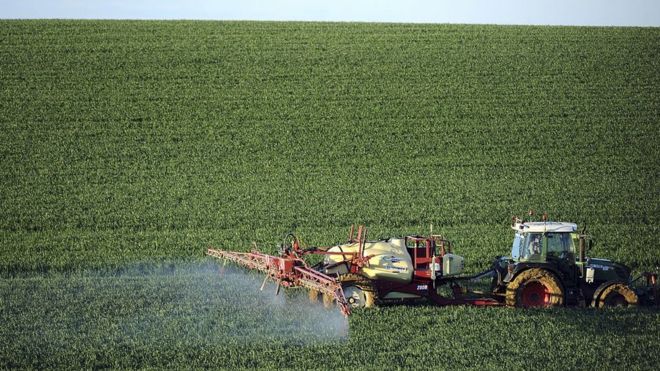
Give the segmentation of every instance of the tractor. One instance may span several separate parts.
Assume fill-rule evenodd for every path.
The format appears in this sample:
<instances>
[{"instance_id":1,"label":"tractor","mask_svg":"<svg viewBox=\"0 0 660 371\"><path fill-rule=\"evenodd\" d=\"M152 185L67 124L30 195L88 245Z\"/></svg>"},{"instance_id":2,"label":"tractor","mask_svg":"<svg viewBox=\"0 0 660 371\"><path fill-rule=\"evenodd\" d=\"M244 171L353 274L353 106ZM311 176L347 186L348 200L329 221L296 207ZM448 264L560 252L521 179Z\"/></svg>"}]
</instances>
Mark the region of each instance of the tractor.
<instances>
[{"instance_id":1,"label":"tractor","mask_svg":"<svg viewBox=\"0 0 660 371\"><path fill-rule=\"evenodd\" d=\"M593 307L651 305L657 304L658 299L657 284L657 273L645 273L636 279L631 277L631 269L622 264L605 259L586 257L593 244L592 239L585 233L585 229L579 232L576 223L547 221L547 213L541 221L526 222L514 217L511 226L515 233L510 257L497 257L493 264L492 293L508 306L525 307L547 307L567 305L589 306ZM646 286L634 289L633 284L642 277L646 278Z\"/></svg>"}]
</instances>

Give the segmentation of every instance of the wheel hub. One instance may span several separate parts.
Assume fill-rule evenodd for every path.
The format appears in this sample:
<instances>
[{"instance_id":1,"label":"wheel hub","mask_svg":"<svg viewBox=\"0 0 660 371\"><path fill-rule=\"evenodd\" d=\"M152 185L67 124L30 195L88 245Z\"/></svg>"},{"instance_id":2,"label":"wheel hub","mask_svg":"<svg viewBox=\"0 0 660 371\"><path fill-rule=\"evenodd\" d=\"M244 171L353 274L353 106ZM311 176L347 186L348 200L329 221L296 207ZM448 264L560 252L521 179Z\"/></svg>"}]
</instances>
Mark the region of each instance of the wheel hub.
<instances>
[{"instance_id":1,"label":"wheel hub","mask_svg":"<svg viewBox=\"0 0 660 371\"><path fill-rule=\"evenodd\" d=\"M354 286L348 286L343 289L345 298L346 297L347 301L351 307L355 308L364 307L366 302L365 294L360 287Z\"/></svg>"},{"instance_id":2,"label":"wheel hub","mask_svg":"<svg viewBox=\"0 0 660 371\"><path fill-rule=\"evenodd\" d=\"M523 289L521 295L522 302L523 306L528 307L544 307L550 305L550 292L546 286L539 282L529 282Z\"/></svg>"},{"instance_id":3,"label":"wheel hub","mask_svg":"<svg viewBox=\"0 0 660 371\"><path fill-rule=\"evenodd\" d=\"M611 296L606 299L606 305L616 307L627 306L627 302L625 298L621 295L620 294L616 294L614 295L609 295Z\"/></svg>"}]
</instances>

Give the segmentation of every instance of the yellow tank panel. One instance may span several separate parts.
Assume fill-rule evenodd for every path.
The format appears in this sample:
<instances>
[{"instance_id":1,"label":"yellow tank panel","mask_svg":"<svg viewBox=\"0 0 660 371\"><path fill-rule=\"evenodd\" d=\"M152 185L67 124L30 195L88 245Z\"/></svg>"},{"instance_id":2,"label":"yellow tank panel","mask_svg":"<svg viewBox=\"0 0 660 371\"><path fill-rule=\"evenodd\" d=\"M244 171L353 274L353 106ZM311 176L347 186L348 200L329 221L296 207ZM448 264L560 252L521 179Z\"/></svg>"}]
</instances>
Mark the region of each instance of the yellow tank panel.
<instances>
[{"instance_id":1,"label":"yellow tank panel","mask_svg":"<svg viewBox=\"0 0 660 371\"><path fill-rule=\"evenodd\" d=\"M412 281L413 267L412 261L405 247L405 242L403 238L372 242L366 242L364 246L364 256L372 256L369 260L369 265L362 268L363 275L371 279L382 279L400 282L408 282ZM359 247L357 243L333 246L327 251L332 252L348 252L346 253L358 252ZM344 260L350 260L350 256L343 257L342 255L326 255L326 263L340 262ZM328 271L327 273L337 273L342 274L347 273L347 266L341 265Z\"/></svg>"}]
</instances>

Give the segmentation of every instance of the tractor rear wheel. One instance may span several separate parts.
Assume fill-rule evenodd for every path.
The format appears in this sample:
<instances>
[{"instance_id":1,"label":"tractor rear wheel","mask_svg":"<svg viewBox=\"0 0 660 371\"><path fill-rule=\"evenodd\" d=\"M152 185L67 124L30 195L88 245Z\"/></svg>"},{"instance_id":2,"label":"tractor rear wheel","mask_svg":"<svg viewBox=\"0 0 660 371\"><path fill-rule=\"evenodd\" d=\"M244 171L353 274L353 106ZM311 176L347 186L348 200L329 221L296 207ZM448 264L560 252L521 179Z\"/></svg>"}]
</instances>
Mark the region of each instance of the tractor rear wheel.
<instances>
[{"instance_id":1,"label":"tractor rear wheel","mask_svg":"<svg viewBox=\"0 0 660 371\"><path fill-rule=\"evenodd\" d=\"M607 287L598 297L595 303L598 308L609 307L621 307L636 306L638 303L638 296L630 287L621 283L613 284Z\"/></svg>"},{"instance_id":2,"label":"tractor rear wheel","mask_svg":"<svg viewBox=\"0 0 660 371\"><path fill-rule=\"evenodd\" d=\"M545 269L533 268L524 271L517 275L508 285L506 291L506 303L508 306L525 307L545 307L562 306L564 299L564 294L561 286L555 275Z\"/></svg>"}]
</instances>

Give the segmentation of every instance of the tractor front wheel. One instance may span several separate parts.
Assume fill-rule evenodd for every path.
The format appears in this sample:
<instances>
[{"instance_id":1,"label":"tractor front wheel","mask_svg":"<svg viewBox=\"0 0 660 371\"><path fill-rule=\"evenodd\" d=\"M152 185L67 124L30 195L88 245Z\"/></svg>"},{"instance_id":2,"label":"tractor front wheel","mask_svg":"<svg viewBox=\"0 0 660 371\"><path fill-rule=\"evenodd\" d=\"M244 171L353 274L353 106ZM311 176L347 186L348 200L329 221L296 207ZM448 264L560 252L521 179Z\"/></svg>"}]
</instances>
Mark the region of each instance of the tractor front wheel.
<instances>
[{"instance_id":1,"label":"tractor front wheel","mask_svg":"<svg viewBox=\"0 0 660 371\"><path fill-rule=\"evenodd\" d=\"M517 275L508 285L506 291L506 303L508 306L525 307L545 307L562 306L564 299L564 294L561 286L555 275L548 271L543 269L533 268L524 271Z\"/></svg>"},{"instance_id":2,"label":"tractor front wheel","mask_svg":"<svg viewBox=\"0 0 660 371\"><path fill-rule=\"evenodd\" d=\"M598 308L609 307L621 307L636 306L638 303L638 296L631 288L624 284L619 283L617 284L613 284L604 289L595 302L595 303Z\"/></svg>"}]
</instances>

